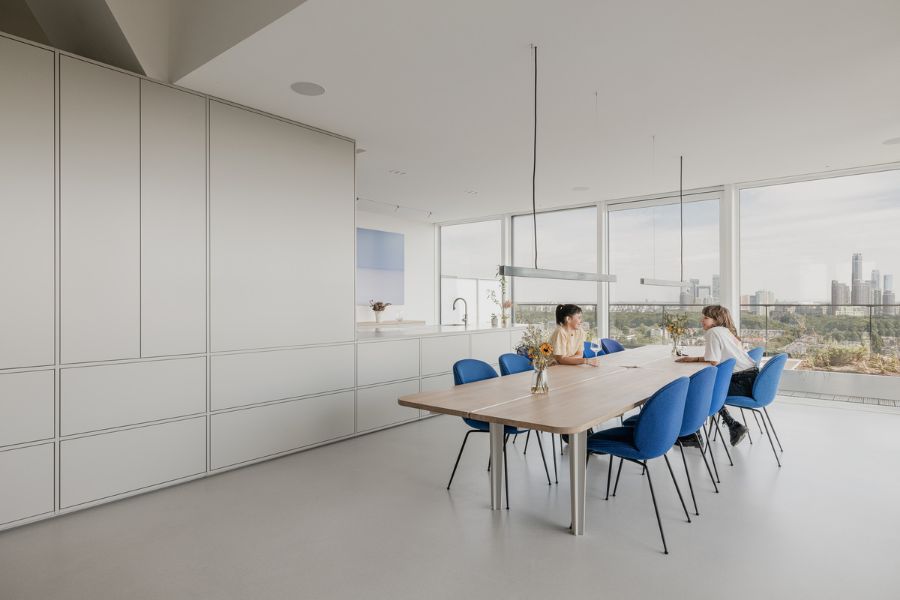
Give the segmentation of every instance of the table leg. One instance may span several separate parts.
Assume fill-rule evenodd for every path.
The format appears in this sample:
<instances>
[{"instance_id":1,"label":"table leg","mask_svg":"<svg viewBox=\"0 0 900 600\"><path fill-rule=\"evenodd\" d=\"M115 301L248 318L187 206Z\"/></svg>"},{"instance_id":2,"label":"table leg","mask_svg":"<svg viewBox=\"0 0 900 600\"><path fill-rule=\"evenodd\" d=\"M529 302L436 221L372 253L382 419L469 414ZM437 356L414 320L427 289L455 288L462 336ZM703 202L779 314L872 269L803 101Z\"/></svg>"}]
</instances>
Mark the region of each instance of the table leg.
<instances>
[{"instance_id":1,"label":"table leg","mask_svg":"<svg viewBox=\"0 0 900 600\"><path fill-rule=\"evenodd\" d=\"M571 504L571 527L573 535L584 535L585 502L586 488L585 484L587 449L586 451L587 431L569 435L570 488Z\"/></svg>"},{"instance_id":2,"label":"table leg","mask_svg":"<svg viewBox=\"0 0 900 600\"><path fill-rule=\"evenodd\" d=\"M492 510L497 510L501 509L502 497L501 499L504 470L503 449L504 451L504 437L505 425L496 423L489 423L490 451L492 466L490 474L491 496L491 506Z\"/></svg>"}]
</instances>

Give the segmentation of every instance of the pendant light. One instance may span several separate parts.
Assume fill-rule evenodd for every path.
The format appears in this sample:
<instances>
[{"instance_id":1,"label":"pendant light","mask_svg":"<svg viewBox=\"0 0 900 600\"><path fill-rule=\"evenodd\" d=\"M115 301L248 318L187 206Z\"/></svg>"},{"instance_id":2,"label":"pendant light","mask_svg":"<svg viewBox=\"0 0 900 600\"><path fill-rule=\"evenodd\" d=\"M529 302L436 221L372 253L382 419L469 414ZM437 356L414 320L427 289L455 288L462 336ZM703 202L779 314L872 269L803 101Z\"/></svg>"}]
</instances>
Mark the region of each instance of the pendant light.
<instances>
[{"instance_id":1,"label":"pendant light","mask_svg":"<svg viewBox=\"0 0 900 600\"><path fill-rule=\"evenodd\" d=\"M615 275L610 275L597 273L544 269L538 268L537 228L536 209L536 171L537 117L537 46L532 45L534 60L534 108L533 131L533 157L532 180L532 210L534 241L534 268L509 265L501 265L498 270L499 275L507 277L538 278L564 280L607 282L615 282L617 279Z\"/></svg>"},{"instance_id":2,"label":"pendant light","mask_svg":"<svg viewBox=\"0 0 900 600\"><path fill-rule=\"evenodd\" d=\"M683 225L683 154L680 158L679 191L679 205L680 225L679 229L680 235L680 280L668 280L642 277L639 282L643 285L686 288L692 288L691 282L684 280L684 269L683 252L684 248Z\"/></svg>"}]
</instances>

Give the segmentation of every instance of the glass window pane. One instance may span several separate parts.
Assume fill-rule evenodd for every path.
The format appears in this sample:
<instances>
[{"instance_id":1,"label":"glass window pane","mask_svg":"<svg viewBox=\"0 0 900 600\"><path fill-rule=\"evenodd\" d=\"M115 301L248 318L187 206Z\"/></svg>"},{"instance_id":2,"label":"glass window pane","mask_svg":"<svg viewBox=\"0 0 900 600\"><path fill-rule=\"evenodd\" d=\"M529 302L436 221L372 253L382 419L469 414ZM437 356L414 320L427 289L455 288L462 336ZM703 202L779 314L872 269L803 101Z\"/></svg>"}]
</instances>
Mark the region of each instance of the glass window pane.
<instances>
[{"instance_id":1,"label":"glass window pane","mask_svg":"<svg viewBox=\"0 0 900 600\"><path fill-rule=\"evenodd\" d=\"M597 273L597 211L596 206L543 213L537 214L538 240L538 268ZM518 303L554 304L571 303L582 305L597 303L597 282L587 282L526 278L514 278L513 286L514 300ZM531 215L513 217L513 265L518 266L534 267L534 221Z\"/></svg>"},{"instance_id":2,"label":"glass window pane","mask_svg":"<svg viewBox=\"0 0 900 600\"><path fill-rule=\"evenodd\" d=\"M499 315L499 309L487 296L489 289L495 289L498 300L500 297L497 272L502 259L502 222L498 220L485 221L441 227L441 324L460 324L464 315L463 302L458 303L456 311L452 307L453 299L460 297L466 299L469 324L489 324L491 315L496 311Z\"/></svg>"}]
</instances>

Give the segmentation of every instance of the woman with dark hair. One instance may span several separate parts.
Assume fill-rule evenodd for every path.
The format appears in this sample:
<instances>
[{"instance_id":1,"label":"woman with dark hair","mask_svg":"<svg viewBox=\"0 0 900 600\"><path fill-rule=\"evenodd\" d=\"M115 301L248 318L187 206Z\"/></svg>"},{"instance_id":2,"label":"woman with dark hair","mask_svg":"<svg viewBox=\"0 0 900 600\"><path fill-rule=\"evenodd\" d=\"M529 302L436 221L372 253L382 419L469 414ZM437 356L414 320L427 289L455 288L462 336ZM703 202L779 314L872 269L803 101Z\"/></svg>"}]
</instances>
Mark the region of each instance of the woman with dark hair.
<instances>
[{"instance_id":1,"label":"woman with dark hair","mask_svg":"<svg viewBox=\"0 0 900 600\"><path fill-rule=\"evenodd\" d=\"M715 365L730 358L735 358L735 369L732 376L728 392L728 396L752 396L753 384L759 372L755 362L743 348L731 315L727 308L719 305L711 305L703 308L702 312L701 325L704 330L705 346L705 353L703 357L680 357L677 362L703 362ZM730 431L731 445L737 445L748 433L746 426L733 418L724 406L719 412Z\"/></svg>"},{"instance_id":2,"label":"woman with dark hair","mask_svg":"<svg viewBox=\"0 0 900 600\"><path fill-rule=\"evenodd\" d=\"M556 308L556 319L557 327L551 337L554 357L558 364L568 365L597 364L597 358L585 358L583 355L585 338L585 334L581 327L582 319L582 310L579 306L572 304L559 304Z\"/></svg>"}]
</instances>

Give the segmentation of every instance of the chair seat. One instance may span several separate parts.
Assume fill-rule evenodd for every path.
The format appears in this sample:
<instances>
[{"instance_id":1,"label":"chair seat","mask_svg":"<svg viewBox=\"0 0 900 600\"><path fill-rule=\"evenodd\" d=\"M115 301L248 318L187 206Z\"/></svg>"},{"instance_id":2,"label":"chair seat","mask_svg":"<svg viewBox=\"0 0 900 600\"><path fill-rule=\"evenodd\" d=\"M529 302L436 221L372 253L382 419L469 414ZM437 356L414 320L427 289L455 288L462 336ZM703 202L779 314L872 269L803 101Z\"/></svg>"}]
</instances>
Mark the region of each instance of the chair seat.
<instances>
[{"instance_id":1,"label":"chair seat","mask_svg":"<svg viewBox=\"0 0 900 600\"><path fill-rule=\"evenodd\" d=\"M587 451L597 453L604 453L629 459L642 460L643 458L634 443L634 437L635 427L617 427L603 430L592 435L588 438L587 445Z\"/></svg>"},{"instance_id":2,"label":"chair seat","mask_svg":"<svg viewBox=\"0 0 900 600\"><path fill-rule=\"evenodd\" d=\"M489 423L487 422L467 418L463 418L464 422L471 427L479 431L489 431ZM522 433L527 433L528 429L519 429L513 426L506 425L504 428L504 435L514 435Z\"/></svg>"},{"instance_id":3,"label":"chair seat","mask_svg":"<svg viewBox=\"0 0 900 600\"><path fill-rule=\"evenodd\" d=\"M725 403L726 405L739 408L756 409L761 408L761 404L751 397L741 396L727 396Z\"/></svg>"}]
</instances>

